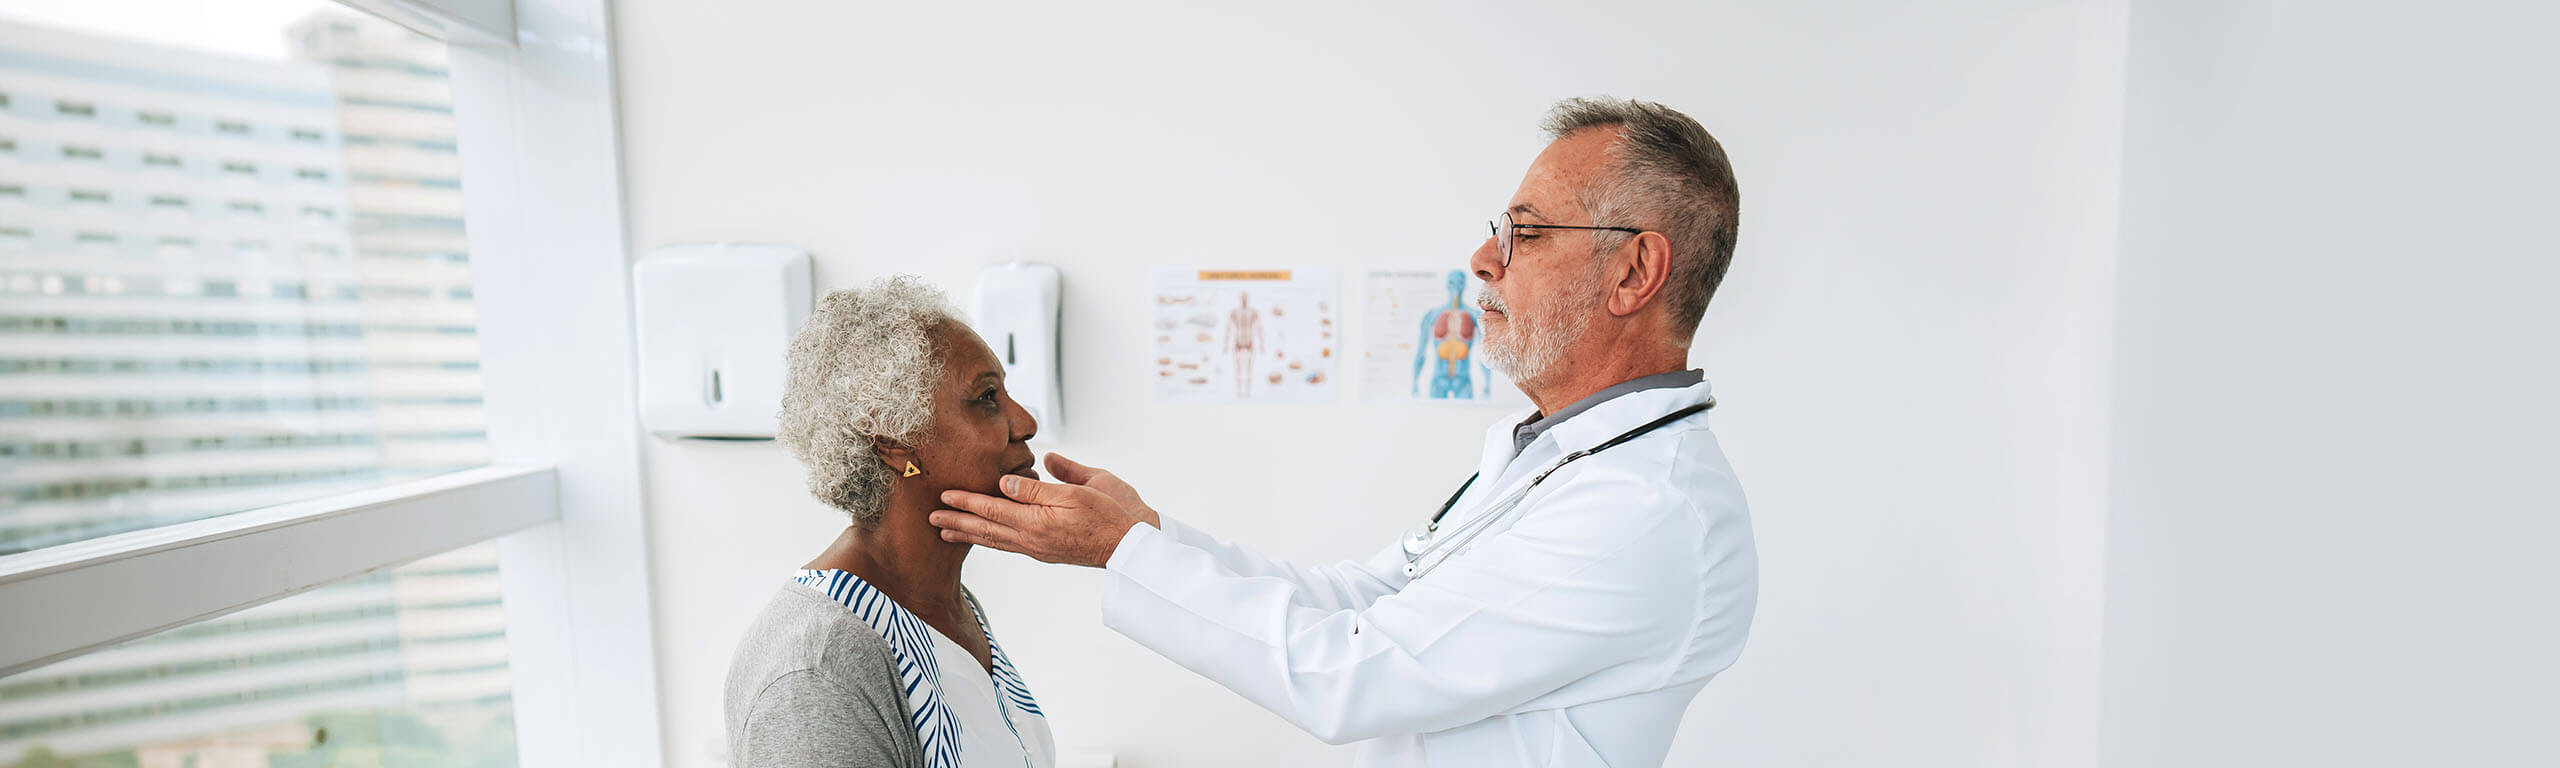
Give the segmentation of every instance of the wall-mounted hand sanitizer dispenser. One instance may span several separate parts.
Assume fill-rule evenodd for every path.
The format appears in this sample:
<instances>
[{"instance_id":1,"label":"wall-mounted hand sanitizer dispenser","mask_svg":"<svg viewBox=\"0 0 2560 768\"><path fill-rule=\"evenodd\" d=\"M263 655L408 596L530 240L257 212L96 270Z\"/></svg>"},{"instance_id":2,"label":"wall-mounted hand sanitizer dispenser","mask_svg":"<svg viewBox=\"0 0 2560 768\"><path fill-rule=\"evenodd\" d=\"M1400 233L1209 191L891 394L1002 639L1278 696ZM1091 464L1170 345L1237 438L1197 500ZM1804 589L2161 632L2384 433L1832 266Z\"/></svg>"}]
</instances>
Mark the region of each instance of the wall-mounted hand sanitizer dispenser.
<instances>
[{"instance_id":1,"label":"wall-mounted hand sanitizer dispenser","mask_svg":"<svg viewBox=\"0 0 2560 768\"><path fill-rule=\"evenodd\" d=\"M1017 262L986 267L979 275L973 314L975 328L1005 366L1007 391L1039 421L1039 437L1054 439L1063 427L1060 357L1060 272L1056 267L1044 264Z\"/></svg>"},{"instance_id":2,"label":"wall-mounted hand sanitizer dispenser","mask_svg":"<svg viewBox=\"0 0 2560 768\"><path fill-rule=\"evenodd\" d=\"M776 433L788 345L810 313L813 299L809 256L798 249L779 246L724 243L668 246L656 249L634 267L639 403L643 425L654 435L669 438L772 438Z\"/></svg>"}]
</instances>

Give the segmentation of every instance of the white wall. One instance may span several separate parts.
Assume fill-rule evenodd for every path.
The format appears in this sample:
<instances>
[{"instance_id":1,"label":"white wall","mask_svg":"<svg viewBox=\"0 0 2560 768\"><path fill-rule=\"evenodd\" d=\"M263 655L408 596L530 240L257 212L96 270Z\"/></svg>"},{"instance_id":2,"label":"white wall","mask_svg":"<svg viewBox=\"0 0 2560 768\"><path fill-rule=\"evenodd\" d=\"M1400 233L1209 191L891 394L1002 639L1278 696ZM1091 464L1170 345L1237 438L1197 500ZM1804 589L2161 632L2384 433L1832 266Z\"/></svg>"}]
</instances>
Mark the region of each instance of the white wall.
<instances>
[{"instance_id":1,"label":"white wall","mask_svg":"<svg viewBox=\"0 0 2560 768\"><path fill-rule=\"evenodd\" d=\"M2547 766L2560 764L2560 661L2560 558L2560 495L2549 482L2560 459L2560 360L2554 357L2560 258L2551 225L2560 206L2560 112L2552 98L2560 54L2549 42L2560 16L2548 3L2139 2L2131 18L2120 312L2103 743L2108 766Z\"/></svg>"},{"instance_id":2,"label":"white wall","mask_svg":"<svg viewBox=\"0 0 2560 768\"><path fill-rule=\"evenodd\" d=\"M1140 290L1150 266L1191 265L1458 266L1541 144L1533 121L1556 98L1600 92L1662 100L1691 112L1726 141L1745 189L1741 251L1695 355L1719 386L1718 428L1752 498L1764 562L1762 612L1749 652L1692 707L1673 765L2088 766L2095 758L2102 504L2124 21L2122 4L1840 2L1492 4L1287 3L1224 9L1177 3L860 3L843 0L628 0L616 20L632 242L765 241L810 248L825 289L913 271L964 297L976 266L1015 255L1060 264L1067 273L1069 433L1045 446L1122 471L1167 512L1288 557L1366 555L1431 508L1464 476L1490 412L1370 406L1156 405L1143 395ZM670 757L676 766L712 765L720 747L720 682L736 638L766 595L840 525L801 490L798 468L770 443L652 443L647 450L652 559ZM1130 766L1337 763L1340 754L1098 626L1096 575L982 552L968 574L1066 742L1112 749Z\"/></svg>"}]
</instances>

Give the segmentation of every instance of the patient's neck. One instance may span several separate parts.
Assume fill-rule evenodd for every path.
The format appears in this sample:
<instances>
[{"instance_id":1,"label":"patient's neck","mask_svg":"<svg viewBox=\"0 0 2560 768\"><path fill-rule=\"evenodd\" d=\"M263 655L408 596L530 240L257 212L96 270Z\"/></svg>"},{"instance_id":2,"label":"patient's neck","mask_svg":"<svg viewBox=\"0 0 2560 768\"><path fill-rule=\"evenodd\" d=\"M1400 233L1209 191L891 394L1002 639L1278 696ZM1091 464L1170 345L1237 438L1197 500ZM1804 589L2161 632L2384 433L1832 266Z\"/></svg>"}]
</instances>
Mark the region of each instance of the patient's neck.
<instances>
[{"instance_id":1,"label":"patient's neck","mask_svg":"<svg viewBox=\"0 0 2560 768\"><path fill-rule=\"evenodd\" d=\"M932 623L971 615L961 590L960 574L970 546L941 540L938 529L930 525L925 510L900 510L895 502L872 527L848 526L828 548L806 566L811 569L847 571L864 580L895 602Z\"/></svg>"}]
</instances>

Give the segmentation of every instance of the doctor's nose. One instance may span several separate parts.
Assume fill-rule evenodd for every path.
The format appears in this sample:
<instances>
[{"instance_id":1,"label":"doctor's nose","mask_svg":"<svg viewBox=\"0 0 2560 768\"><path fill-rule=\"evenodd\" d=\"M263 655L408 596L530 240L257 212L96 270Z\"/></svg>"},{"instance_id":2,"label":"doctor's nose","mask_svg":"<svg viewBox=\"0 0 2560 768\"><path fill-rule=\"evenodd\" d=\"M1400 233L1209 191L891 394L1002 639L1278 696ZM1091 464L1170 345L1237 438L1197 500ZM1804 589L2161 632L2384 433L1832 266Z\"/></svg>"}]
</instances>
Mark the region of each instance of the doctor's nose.
<instances>
[{"instance_id":1,"label":"doctor's nose","mask_svg":"<svg viewBox=\"0 0 2560 768\"><path fill-rule=\"evenodd\" d=\"M1505 269L1498 246L1494 238L1488 237L1469 257L1469 266L1475 277L1488 283L1498 280Z\"/></svg>"}]
</instances>

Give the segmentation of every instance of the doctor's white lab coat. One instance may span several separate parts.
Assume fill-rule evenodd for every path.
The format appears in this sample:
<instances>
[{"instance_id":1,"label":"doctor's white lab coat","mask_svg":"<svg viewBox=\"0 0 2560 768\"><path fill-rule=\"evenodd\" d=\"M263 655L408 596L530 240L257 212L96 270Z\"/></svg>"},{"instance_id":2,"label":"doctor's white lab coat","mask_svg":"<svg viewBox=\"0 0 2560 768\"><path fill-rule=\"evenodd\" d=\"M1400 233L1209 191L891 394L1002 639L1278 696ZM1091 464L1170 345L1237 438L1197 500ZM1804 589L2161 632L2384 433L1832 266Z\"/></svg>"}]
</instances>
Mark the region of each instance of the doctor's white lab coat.
<instances>
[{"instance_id":1,"label":"doctor's white lab coat","mask_svg":"<svg viewBox=\"0 0 2560 768\"><path fill-rule=\"evenodd\" d=\"M1653 766L1663 762L1685 708L1701 689L1740 654L1755 605L1756 561L1744 497L1706 421L1699 413L1564 467L1526 497L1525 510L1415 580L1404 576L1404 552L1395 542L1365 561L1308 567L1270 560L1168 519L1162 527L1134 526L1106 565L1105 625L1332 743L1362 742L1356 764L1380 766ZM1493 425L1486 437L1480 478L1452 508L1442 529L1455 527L1569 451L1588 448L1677 409L1708 400L1709 383L1641 391L1610 399L1551 428L1514 457L1512 429L1525 412Z\"/></svg>"}]
</instances>

